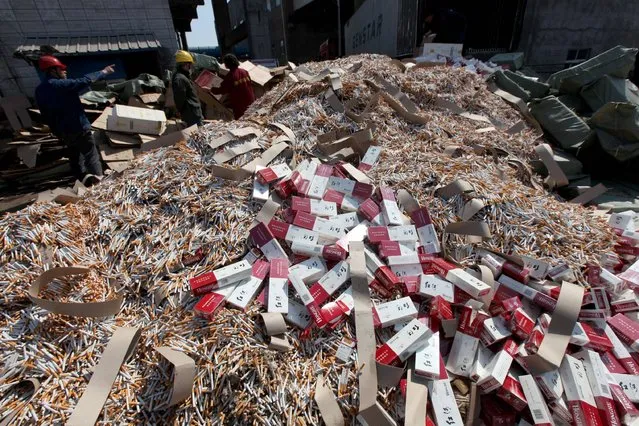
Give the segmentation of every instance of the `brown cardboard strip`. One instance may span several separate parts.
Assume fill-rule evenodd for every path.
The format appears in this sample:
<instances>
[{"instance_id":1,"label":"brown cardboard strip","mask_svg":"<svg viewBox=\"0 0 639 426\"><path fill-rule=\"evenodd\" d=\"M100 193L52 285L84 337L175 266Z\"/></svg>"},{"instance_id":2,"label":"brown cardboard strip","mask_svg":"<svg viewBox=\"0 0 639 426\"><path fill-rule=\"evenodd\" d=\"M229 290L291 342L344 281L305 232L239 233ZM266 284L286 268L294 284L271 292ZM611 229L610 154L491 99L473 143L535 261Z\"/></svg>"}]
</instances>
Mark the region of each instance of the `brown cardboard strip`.
<instances>
[{"instance_id":1,"label":"brown cardboard strip","mask_svg":"<svg viewBox=\"0 0 639 426\"><path fill-rule=\"evenodd\" d=\"M242 138L250 135L254 135L254 136L259 138L262 134L262 131L256 128L252 127L242 127L244 128L231 129L230 128L229 133L233 136L237 138Z\"/></svg>"},{"instance_id":2,"label":"brown cardboard strip","mask_svg":"<svg viewBox=\"0 0 639 426\"><path fill-rule=\"evenodd\" d=\"M270 349L276 350L282 352L288 351L292 348L287 339L285 335L280 335L278 336L270 336L270 341L268 347Z\"/></svg>"},{"instance_id":3,"label":"brown cardboard strip","mask_svg":"<svg viewBox=\"0 0 639 426\"><path fill-rule=\"evenodd\" d=\"M602 184L600 183L595 186L590 188L583 193L569 201L570 203L581 204L585 205L596 198L604 194L608 189Z\"/></svg>"},{"instance_id":4,"label":"brown cardboard strip","mask_svg":"<svg viewBox=\"0 0 639 426\"><path fill-rule=\"evenodd\" d=\"M342 89L342 83L339 74L329 74L326 78L328 79L331 85L332 90L335 92Z\"/></svg>"},{"instance_id":5,"label":"brown cardboard strip","mask_svg":"<svg viewBox=\"0 0 639 426\"><path fill-rule=\"evenodd\" d=\"M104 317L117 314L124 298L120 295L112 299L100 302L75 303L73 302L59 302L40 298L39 293L41 289L54 279L67 275L86 274L91 270L86 267L76 266L74 267L61 267L48 270L42 273L31 285L28 290L28 296L33 303L50 312L58 314L80 317Z\"/></svg>"},{"instance_id":6,"label":"brown cardboard strip","mask_svg":"<svg viewBox=\"0 0 639 426\"><path fill-rule=\"evenodd\" d=\"M267 335L270 336L279 335L287 332L287 327L282 314L280 313L269 312L259 313L264 323Z\"/></svg>"},{"instance_id":7,"label":"brown cardboard strip","mask_svg":"<svg viewBox=\"0 0 639 426\"><path fill-rule=\"evenodd\" d=\"M507 92L497 88L497 87L494 83L488 85L489 89L496 95L502 98L508 103L517 107L520 111L526 120L538 131L543 131L538 121L534 117L530 111L526 103L521 99Z\"/></svg>"},{"instance_id":8,"label":"brown cardboard strip","mask_svg":"<svg viewBox=\"0 0 639 426\"><path fill-rule=\"evenodd\" d=\"M339 127L337 128L325 133L317 135L318 144L327 144L331 143L336 140L348 137L351 133L348 127Z\"/></svg>"},{"instance_id":9,"label":"brown cardboard strip","mask_svg":"<svg viewBox=\"0 0 639 426\"><path fill-rule=\"evenodd\" d=\"M397 193L397 198L400 204L409 215L414 211L418 210L420 208L417 202L408 191L404 190L405 189L400 189Z\"/></svg>"},{"instance_id":10,"label":"brown cardboard strip","mask_svg":"<svg viewBox=\"0 0 639 426\"><path fill-rule=\"evenodd\" d=\"M521 132L526 129L526 125L524 121L520 120L512 126L506 130L506 133L512 135L517 134Z\"/></svg>"},{"instance_id":11,"label":"brown cardboard strip","mask_svg":"<svg viewBox=\"0 0 639 426\"><path fill-rule=\"evenodd\" d=\"M344 426L344 418L340 408L336 400L333 392L324 379L323 375L318 375L315 388L315 394L314 398L318 406L324 422L325 426Z\"/></svg>"},{"instance_id":12,"label":"brown cardboard strip","mask_svg":"<svg viewBox=\"0 0 639 426\"><path fill-rule=\"evenodd\" d=\"M463 151L461 147L457 145L448 145L444 150L444 154L452 158L461 156L463 153Z\"/></svg>"},{"instance_id":13,"label":"brown cardboard strip","mask_svg":"<svg viewBox=\"0 0 639 426\"><path fill-rule=\"evenodd\" d=\"M373 138L372 129L366 127L366 129L356 132L346 137L342 137L334 139L329 139L333 132L324 135L318 136L318 140L317 145L321 152L327 155L332 155L346 148L351 148L361 156L365 155L366 151L371 144ZM336 135L340 135L344 133L340 131L335 133Z\"/></svg>"},{"instance_id":14,"label":"brown cardboard strip","mask_svg":"<svg viewBox=\"0 0 639 426\"><path fill-rule=\"evenodd\" d=\"M285 143L278 143L270 147L259 157L246 164L240 168L230 168L219 165L212 165L208 167L212 175L222 179L234 181L242 181L252 176L257 165L265 166L282 153L288 149L289 145Z\"/></svg>"},{"instance_id":15,"label":"brown cardboard strip","mask_svg":"<svg viewBox=\"0 0 639 426\"><path fill-rule=\"evenodd\" d=\"M467 411L467 415L465 423L465 426L474 426L479 424L480 406L479 395L477 387L477 383L471 381L470 396L469 407Z\"/></svg>"},{"instance_id":16,"label":"brown cardboard strip","mask_svg":"<svg viewBox=\"0 0 639 426\"><path fill-rule=\"evenodd\" d=\"M20 412L33 398L40 387L40 382L32 377L28 379L25 379L7 388L3 396L13 392L24 394L23 401L16 409L6 412L4 407L0 406L0 426L9 426L13 420Z\"/></svg>"},{"instance_id":17,"label":"brown cardboard strip","mask_svg":"<svg viewBox=\"0 0 639 426\"><path fill-rule=\"evenodd\" d=\"M342 103L336 95L333 89L329 89L325 92L324 96L333 110L340 113L344 113L345 111L344 107Z\"/></svg>"},{"instance_id":18,"label":"brown cardboard strip","mask_svg":"<svg viewBox=\"0 0 639 426\"><path fill-rule=\"evenodd\" d=\"M357 343L357 355L359 371L359 413L377 405L377 372L375 356L376 346L372 309L368 284L363 241L354 241L349 243L349 261L354 303L355 322Z\"/></svg>"},{"instance_id":19,"label":"brown cardboard strip","mask_svg":"<svg viewBox=\"0 0 639 426\"><path fill-rule=\"evenodd\" d=\"M474 198L466 203L463 207L460 215L463 221L467 221L471 219L471 218L485 207L485 204L480 199Z\"/></svg>"},{"instance_id":20,"label":"brown cardboard strip","mask_svg":"<svg viewBox=\"0 0 639 426\"><path fill-rule=\"evenodd\" d=\"M491 233L487 223L482 221L470 221L468 222L456 222L448 224L445 229L445 233L450 233L455 234L475 236L486 238L491 237Z\"/></svg>"},{"instance_id":21,"label":"brown cardboard strip","mask_svg":"<svg viewBox=\"0 0 639 426\"><path fill-rule=\"evenodd\" d=\"M172 406L190 397L196 373L195 361L190 357L180 351L174 350L168 347L156 347L155 350L172 364L173 372L173 385L170 399L167 406Z\"/></svg>"},{"instance_id":22,"label":"brown cardboard strip","mask_svg":"<svg viewBox=\"0 0 639 426\"><path fill-rule=\"evenodd\" d=\"M383 364L376 362L378 383L378 387L394 387L398 385L405 372L405 367L396 367L389 365Z\"/></svg>"},{"instance_id":23,"label":"brown cardboard strip","mask_svg":"<svg viewBox=\"0 0 639 426\"><path fill-rule=\"evenodd\" d=\"M354 103L354 101L347 102L345 114L354 121L358 123L361 123L369 119L370 112L374 106L376 106L379 101L379 93L374 93L370 98L361 114L359 115L352 111L351 107Z\"/></svg>"},{"instance_id":24,"label":"brown cardboard strip","mask_svg":"<svg viewBox=\"0 0 639 426\"><path fill-rule=\"evenodd\" d=\"M234 137L227 133L213 140L208 144L211 148L215 149L228 143L235 139Z\"/></svg>"},{"instance_id":25,"label":"brown cardboard strip","mask_svg":"<svg viewBox=\"0 0 639 426\"><path fill-rule=\"evenodd\" d=\"M380 96L405 120L409 122L414 124L418 124L422 125L430 122L430 118L410 111L406 110L402 104L389 94L385 92L380 92Z\"/></svg>"},{"instance_id":26,"label":"brown cardboard strip","mask_svg":"<svg viewBox=\"0 0 639 426\"><path fill-rule=\"evenodd\" d=\"M534 150L540 158L547 169L549 174L548 183L550 187L560 187L568 185L569 181L563 171L555 160L554 160L552 148L547 144L540 144L534 148Z\"/></svg>"},{"instance_id":27,"label":"brown cardboard strip","mask_svg":"<svg viewBox=\"0 0 639 426\"><path fill-rule=\"evenodd\" d=\"M449 184L444 187L437 189L436 194L441 197L447 200L447 199L451 198L456 195L467 193L471 195L475 194L472 185L466 181L458 179Z\"/></svg>"},{"instance_id":28,"label":"brown cardboard strip","mask_svg":"<svg viewBox=\"0 0 639 426\"><path fill-rule=\"evenodd\" d=\"M118 327L115 331L101 357L82 396L78 402L72 414L68 420L65 426L83 426L95 424L107 399L114 381L122 365L133 353L140 337L141 332L138 328Z\"/></svg>"},{"instance_id":29,"label":"brown cardboard strip","mask_svg":"<svg viewBox=\"0 0 639 426\"><path fill-rule=\"evenodd\" d=\"M238 156L254 150L260 149L262 147L255 141L248 141L238 145L237 145L232 148L228 148L219 153L215 154L213 157L213 159L216 163L221 164L226 162Z\"/></svg>"},{"instance_id":30,"label":"brown cardboard strip","mask_svg":"<svg viewBox=\"0 0 639 426\"><path fill-rule=\"evenodd\" d=\"M274 217L281 205L279 202L274 199L274 197L269 197L256 217L251 226L251 228L255 227L257 224L262 223L268 224L273 217Z\"/></svg>"},{"instance_id":31,"label":"brown cardboard strip","mask_svg":"<svg viewBox=\"0 0 639 426\"><path fill-rule=\"evenodd\" d=\"M370 178L363 172L353 166L353 165L349 163L346 163L342 164L343 169L352 177L352 178L361 183L365 183L369 184L372 182Z\"/></svg>"},{"instance_id":32,"label":"brown cardboard strip","mask_svg":"<svg viewBox=\"0 0 639 426\"><path fill-rule=\"evenodd\" d=\"M405 417L404 426L418 425L422 425L426 423L428 396L427 380L426 379L415 374L414 369L414 357L412 357L407 373L407 382L405 408Z\"/></svg>"},{"instance_id":33,"label":"brown cardboard strip","mask_svg":"<svg viewBox=\"0 0 639 426\"><path fill-rule=\"evenodd\" d=\"M486 266L482 265L477 265L481 275L480 280L491 287L490 292L481 298L483 302L485 307L489 307L491 303L497 288L494 283L494 276L490 268Z\"/></svg>"},{"instance_id":34,"label":"brown cardboard strip","mask_svg":"<svg viewBox=\"0 0 639 426\"><path fill-rule=\"evenodd\" d=\"M584 292L584 287L564 281L561 286L560 294L547 331L536 354L525 357L525 361L532 375L541 374L559 368L559 367L564 356L580 311Z\"/></svg>"},{"instance_id":35,"label":"brown cardboard strip","mask_svg":"<svg viewBox=\"0 0 639 426\"><path fill-rule=\"evenodd\" d=\"M442 108L446 109L450 111L454 114L461 114L465 112L465 110L461 107L453 102L447 100L439 97L435 100L435 105L441 108Z\"/></svg>"},{"instance_id":36,"label":"brown cardboard strip","mask_svg":"<svg viewBox=\"0 0 639 426\"><path fill-rule=\"evenodd\" d=\"M359 412L357 418L360 422L364 421L366 425L371 426L397 426L397 424L391 416L385 410L377 401L375 404Z\"/></svg>"},{"instance_id":37,"label":"brown cardboard strip","mask_svg":"<svg viewBox=\"0 0 639 426\"><path fill-rule=\"evenodd\" d=\"M291 143L295 143L297 140L295 135L293 131L287 126L281 123L275 122L271 123L269 125L279 128L288 138Z\"/></svg>"},{"instance_id":38,"label":"brown cardboard strip","mask_svg":"<svg viewBox=\"0 0 639 426\"><path fill-rule=\"evenodd\" d=\"M172 146L180 142L185 142L191 134L198 130L198 125L194 125L185 129L167 134L160 137L152 141L142 144L140 151L145 152L154 149L163 147Z\"/></svg>"}]
</instances>

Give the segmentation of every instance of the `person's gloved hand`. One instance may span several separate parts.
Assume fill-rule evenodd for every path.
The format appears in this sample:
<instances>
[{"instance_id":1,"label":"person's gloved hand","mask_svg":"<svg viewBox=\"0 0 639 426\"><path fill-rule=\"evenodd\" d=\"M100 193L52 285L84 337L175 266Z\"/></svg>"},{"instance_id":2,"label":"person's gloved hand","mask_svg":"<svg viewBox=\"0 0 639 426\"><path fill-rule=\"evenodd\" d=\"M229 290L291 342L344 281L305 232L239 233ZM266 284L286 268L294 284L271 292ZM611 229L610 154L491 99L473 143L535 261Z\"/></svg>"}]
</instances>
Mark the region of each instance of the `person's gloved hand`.
<instances>
[{"instance_id":1,"label":"person's gloved hand","mask_svg":"<svg viewBox=\"0 0 639 426\"><path fill-rule=\"evenodd\" d=\"M115 64L111 64L103 69L102 72L106 75L108 75L114 73Z\"/></svg>"}]
</instances>

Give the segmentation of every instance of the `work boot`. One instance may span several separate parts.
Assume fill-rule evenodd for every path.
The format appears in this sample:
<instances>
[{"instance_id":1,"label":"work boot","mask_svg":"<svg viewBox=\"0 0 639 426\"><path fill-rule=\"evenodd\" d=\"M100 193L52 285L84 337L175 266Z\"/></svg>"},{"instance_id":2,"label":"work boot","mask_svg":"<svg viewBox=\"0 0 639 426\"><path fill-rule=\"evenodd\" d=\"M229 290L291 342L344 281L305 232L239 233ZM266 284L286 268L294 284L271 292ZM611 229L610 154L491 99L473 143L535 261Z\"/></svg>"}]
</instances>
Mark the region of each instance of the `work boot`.
<instances>
[{"instance_id":1,"label":"work boot","mask_svg":"<svg viewBox=\"0 0 639 426\"><path fill-rule=\"evenodd\" d=\"M86 174L81 183L87 187L90 187L96 184L101 182L102 178L101 176L97 176L92 174Z\"/></svg>"}]
</instances>

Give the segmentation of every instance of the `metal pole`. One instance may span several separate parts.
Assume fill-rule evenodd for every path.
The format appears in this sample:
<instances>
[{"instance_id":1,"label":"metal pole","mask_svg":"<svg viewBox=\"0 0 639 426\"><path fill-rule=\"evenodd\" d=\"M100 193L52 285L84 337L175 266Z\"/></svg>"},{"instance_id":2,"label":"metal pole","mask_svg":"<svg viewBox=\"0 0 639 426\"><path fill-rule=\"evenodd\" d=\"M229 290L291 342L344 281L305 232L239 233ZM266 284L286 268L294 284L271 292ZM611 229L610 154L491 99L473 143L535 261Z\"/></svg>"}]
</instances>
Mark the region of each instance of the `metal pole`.
<instances>
[{"instance_id":1,"label":"metal pole","mask_svg":"<svg viewBox=\"0 0 639 426\"><path fill-rule=\"evenodd\" d=\"M337 9L338 31L338 57L342 57L342 33L341 12L341 0L337 0Z\"/></svg>"},{"instance_id":2,"label":"metal pole","mask_svg":"<svg viewBox=\"0 0 639 426\"><path fill-rule=\"evenodd\" d=\"M286 28L284 10L285 0L282 0L282 1L280 5L281 12L282 26L283 33L284 49L284 53L286 62L288 62L288 50L287 41Z\"/></svg>"}]
</instances>

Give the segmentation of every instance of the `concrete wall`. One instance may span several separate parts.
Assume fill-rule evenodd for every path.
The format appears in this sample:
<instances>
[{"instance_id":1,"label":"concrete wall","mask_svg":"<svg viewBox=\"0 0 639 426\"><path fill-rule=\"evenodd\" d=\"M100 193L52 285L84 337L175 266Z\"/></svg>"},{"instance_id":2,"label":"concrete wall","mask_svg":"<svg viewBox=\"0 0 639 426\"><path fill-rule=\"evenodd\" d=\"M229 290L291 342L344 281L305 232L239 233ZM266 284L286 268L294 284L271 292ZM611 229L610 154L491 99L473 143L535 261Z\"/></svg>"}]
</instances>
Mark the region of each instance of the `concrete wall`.
<instances>
[{"instance_id":1,"label":"concrete wall","mask_svg":"<svg viewBox=\"0 0 639 426\"><path fill-rule=\"evenodd\" d=\"M268 59L273 58L271 47L271 41L269 21L269 16L271 12L267 9L265 2L262 0L247 0L247 16L246 14L249 30L249 44L252 57L256 59Z\"/></svg>"},{"instance_id":2,"label":"concrete wall","mask_svg":"<svg viewBox=\"0 0 639 426\"><path fill-rule=\"evenodd\" d=\"M639 1L619 0L528 0L518 51L524 51L526 64L541 73L548 73L563 69L569 49L592 49L591 57L619 44L629 47L639 47Z\"/></svg>"},{"instance_id":3,"label":"concrete wall","mask_svg":"<svg viewBox=\"0 0 639 426\"><path fill-rule=\"evenodd\" d=\"M23 41L25 37L46 35L59 36L69 35L114 34L153 32L163 47L160 56L164 66L171 66L173 53L178 48L168 0L0 0L0 89L5 96L21 93L32 96L35 88L39 82L37 72L24 61L12 58L13 52Z\"/></svg>"}]
</instances>

